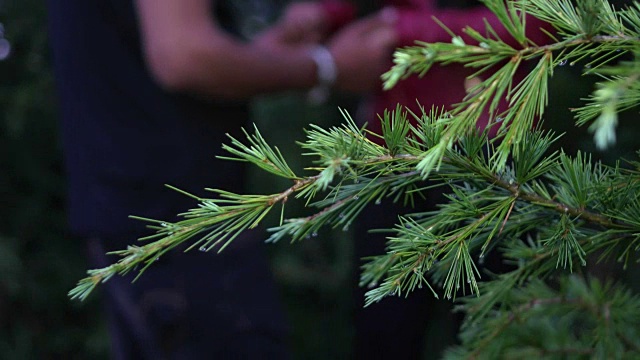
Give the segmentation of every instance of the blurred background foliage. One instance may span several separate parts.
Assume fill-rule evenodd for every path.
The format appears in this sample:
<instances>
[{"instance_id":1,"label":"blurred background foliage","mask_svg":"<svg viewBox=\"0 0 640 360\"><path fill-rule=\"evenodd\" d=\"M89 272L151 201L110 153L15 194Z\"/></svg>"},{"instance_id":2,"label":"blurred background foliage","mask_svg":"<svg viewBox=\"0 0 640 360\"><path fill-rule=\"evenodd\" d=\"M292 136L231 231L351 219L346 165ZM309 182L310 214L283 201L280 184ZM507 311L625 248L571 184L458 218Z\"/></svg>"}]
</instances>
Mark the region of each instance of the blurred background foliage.
<instances>
[{"instance_id":1,"label":"blurred background foliage","mask_svg":"<svg viewBox=\"0 0 640 360\"><path fill-rule=\"evenodd\" d=\"M43 2L32 0L0 2L0 21L4 26L4 34L11 44L11 55L0 64L0 358L7 359L106 357L106 339L95 300L83 305L69 302L65 293L77 277L82 275L85 265L82 248L65 236L64 199L64 182L58 141L53 80L49 67L45 11Z\"/></svg>"},{"instance_id":2,"label":"blurred background foliage","mask_svg":"<svg viewBox=\"0 0 640 360\"><path fill-rule=\"evenodd\" d=\"M0 359L64 359L108 358L108 339L97 296L82 304L68 300L66 293L83 274L87 267L84 257L84 244L79 244L67 236L65 222L65 181L61 158L54 83L50 68L45 4L36 0L0 0L0 22L4 27L4 35L11 43L11 55L0 63ZM351 294L351 253L347 233L320 236L293 247L285 243L269 246L276 277L281 286L283 300L287 306L292 330L292 345L297 357L309 359L343 358L347 356L350 333L349 317ZM273 139L293 161L292 166L301 171L301 157L293 140L303 140L302 120L327 126L339 122L338 104L332 103L317 107L308 107L301 96L286 94L257 99L253 108L256 122L268 139ZM248 182L258 192L276 191L289 184L267 179L254 171ZM291 206L288 213L292 215L303 208Z\"/></svg>"},{"instance_id":3,"label":"blurred background foliage","mask_svg":"<svg viewBox=\"0 0 640 360\"><path fill-rule=\"evenodd\" d=\"M59 145L53 80L49 66L44 2L34 0L0 1L0 21L4 26L5 37L12 43L12 54L0 63L0 359L108 358L108 341L96 295L85 303L70 302L65 294L86 269L82 244L73 241L65 235L64 182ZM350 233L328 231L293 246L285 242L269 246L274 272L279 283L292 325L292 344L297 358L311 359L348 358L352 327L351 323L352 295L355 268ZM286 94L257 99L253 106L255 122L269 142L280 147L296 171L301 171L302 158L294 141L304 139L303 127L310 122L327 127L340 121L338 105L353 111L355 99L334 99L322 106L308 106L300 96ZM594 150L591 136L586 130L573 127L569 110L588 94L594 80L579 76L578 65L556 73L551 86L550 109L544 124L567 134L561 144L570 154L579 149ZM637 125L623 118L618 134L620 143L611 153L597 153L596 157L612 162L620 155L631 159L637 143ZM290 185L253 171L248 184L254 192L274 192ZM301 205L289 202L288 216L305 213ZM635 117L637 112L631 111L627 117ZM439 314L438 318L446 318L449 314Z\"/></svg>"}]
</instances>

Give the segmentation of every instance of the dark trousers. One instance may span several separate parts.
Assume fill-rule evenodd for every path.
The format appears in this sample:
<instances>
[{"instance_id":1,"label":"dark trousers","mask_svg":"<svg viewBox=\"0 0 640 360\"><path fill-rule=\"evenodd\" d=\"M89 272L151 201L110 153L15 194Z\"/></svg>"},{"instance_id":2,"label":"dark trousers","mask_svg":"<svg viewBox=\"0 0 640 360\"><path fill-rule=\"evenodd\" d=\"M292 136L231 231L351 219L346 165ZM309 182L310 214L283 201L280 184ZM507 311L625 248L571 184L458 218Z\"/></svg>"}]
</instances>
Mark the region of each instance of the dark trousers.
<instances>
[{"instance_id":1,"label":"dark trousers","mask_svg":"<svg viewBox=\"0 0 640 360\"><path fill-rule=\"evenodd\" d=\"M286 323L276 292L262 243L245 237L236 239L234 244L220 254L200 252L196 250L185 253L175 249L153 264L135 283L131 284L134 274L123 277L115 276L102 286L102 293L107 311L113 359L288 359L289 355L286 334ZM118 259L104 256L106 251L125 248L131 239L93 238L88 241L90 264L100 268Z\"/></svg>"}]
</instances>

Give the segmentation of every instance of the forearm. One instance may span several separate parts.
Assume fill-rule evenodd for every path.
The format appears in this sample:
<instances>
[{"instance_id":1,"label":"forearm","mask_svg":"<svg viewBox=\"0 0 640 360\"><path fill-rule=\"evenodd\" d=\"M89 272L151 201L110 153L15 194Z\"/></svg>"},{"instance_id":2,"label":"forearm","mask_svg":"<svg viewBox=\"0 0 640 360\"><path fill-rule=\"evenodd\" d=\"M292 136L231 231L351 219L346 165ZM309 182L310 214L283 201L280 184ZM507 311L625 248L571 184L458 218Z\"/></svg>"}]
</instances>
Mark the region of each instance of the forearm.
<instances>
[{"instance_id":1,"label":"forearm","mask_svg":"<svg viewBox=\"0 0 640 360\"><path fill-rule=\"evenodd\" d=\"M179 53L175 52L148 56L151 72L161 85L171 91L179 91L192 92L209 96L234 99L244 99L255 95L286 90L305 89L312 87L316 81L316 65L305 50L268 50L249 44L242 43L230 38L221 38L209 39L201 37L182 45Z\"/></svg>"},{"instance_id":2,"label":"forearm","mask_svg":"<svg viewBox=\"0 0 640 360\"><path fill-rule=\"evenodd\" d=\"M237 40L220 29L208 13L209 2L204 0L193 0L177 2L170 0L138 0L145 60L150 73L160 85L170 91L180 91L197 93L201 95L223 98L243 99L254 95L290 89L303 89L312 87L316 82L316 73L315 64L304 48L267 48Z\"/></svg>"}]
</instances>

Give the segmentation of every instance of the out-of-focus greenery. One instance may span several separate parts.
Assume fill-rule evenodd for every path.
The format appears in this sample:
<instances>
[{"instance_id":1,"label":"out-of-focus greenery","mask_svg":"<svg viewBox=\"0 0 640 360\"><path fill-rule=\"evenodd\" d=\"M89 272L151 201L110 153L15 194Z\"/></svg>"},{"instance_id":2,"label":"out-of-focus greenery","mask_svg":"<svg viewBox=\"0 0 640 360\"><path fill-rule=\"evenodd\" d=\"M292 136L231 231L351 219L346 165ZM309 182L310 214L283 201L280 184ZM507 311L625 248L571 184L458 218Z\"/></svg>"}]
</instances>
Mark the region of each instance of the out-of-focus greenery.
<instances>
[{"instance_id":1,"label":"out-of-focus greenery","mask_svg":"<svg viewBox=\"0 0 640 360\"><path fill-rule=\"evenodd\" d=\"M83 303L69 301L66 294L86 268L83 244L66 236L65 215L65 180L62 165L54 83L51 71L46 26L46 10L43 2L34 0L10 1L4 3L0 0L0 21L4 26L4 35L12 44L11 56L0 63L0 359L108 358L108 336L97 296ZM287 307L292 329L292 344L296 358L312 359L343 358L348 351L350 331L351 246L345 234L338 237L333 234L293 247L278 244L270 247L275 276L281 287L283 300ZM306 106L302 98L290 95L259 99L254 105L254 118L276 143L289 144L292 138L303 138L301 119L326 126L338 120L337 104L315 107ZM269 192L281 184L266 184L249 180L249 184ZM281 116L284 108L288 116Z\"/></svg>"},{"instance_id":2,"label":"out-of-focus greenery","mask_svg":"<svg viewBox=\"0 0 640 360\"><path fill-rule=\"evenodd\" d=\"M96 300L83 305L69 302L66 293L74 278L82 274L85 267L82 245L65 236L64 203L64 182L58 138L53 81L49 66L46 25L46 15L43 2L32 0L1 2L0 21L4 26L5 36L12 44L11 56L0 63L0 359L67 358L97 358L106 357L107 340Z\"/></svg>"}]
</instances>

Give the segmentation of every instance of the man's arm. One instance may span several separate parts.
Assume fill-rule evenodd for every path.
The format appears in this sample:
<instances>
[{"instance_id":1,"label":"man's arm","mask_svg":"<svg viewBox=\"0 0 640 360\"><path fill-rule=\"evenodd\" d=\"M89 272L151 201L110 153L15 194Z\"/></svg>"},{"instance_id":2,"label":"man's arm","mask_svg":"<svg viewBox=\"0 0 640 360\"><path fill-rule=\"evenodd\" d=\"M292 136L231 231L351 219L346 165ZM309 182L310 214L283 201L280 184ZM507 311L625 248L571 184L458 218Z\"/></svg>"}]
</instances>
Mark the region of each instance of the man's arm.
<instances>
[{"instance_id":1,"label":"man's arm","mask_svg":"<svg viewBox=\"0 0 640 360\"><path fill-rule=\"evenodd\" d=\"M160 85L171 91L183 91L224 98L245 98L258 94L291 89L304 89L312 87L316 82L316 71L315 64L304 47L268 48L236 40L221 29L211 15L210 0L136 0L139 16L145 57L150 72Z\"/></svg>"}]
</instances>

